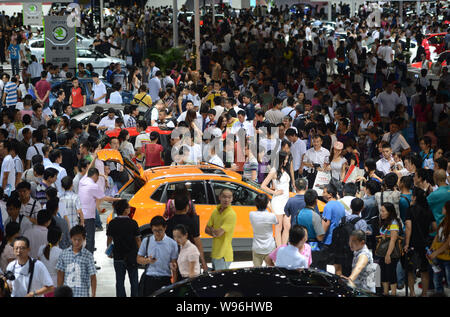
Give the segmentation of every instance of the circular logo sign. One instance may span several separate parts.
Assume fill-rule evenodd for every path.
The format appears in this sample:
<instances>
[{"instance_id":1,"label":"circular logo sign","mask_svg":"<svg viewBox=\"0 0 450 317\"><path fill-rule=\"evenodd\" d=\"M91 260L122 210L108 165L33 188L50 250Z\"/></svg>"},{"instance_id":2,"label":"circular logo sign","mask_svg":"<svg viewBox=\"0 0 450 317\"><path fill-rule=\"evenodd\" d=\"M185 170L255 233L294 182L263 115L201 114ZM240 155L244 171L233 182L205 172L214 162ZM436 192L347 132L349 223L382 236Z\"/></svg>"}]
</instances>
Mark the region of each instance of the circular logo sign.
<instances>
[{"instance_id":1,"label":"circular logo sign","mask_svg":"<svg viewBox=\"0 0 450 317\"><path fill-rule=\"evenodd\" d=\"M34 16L39 14L38 9L38 7L36 5L32 4L27 6L28 11L27 9L29 15Z\"/></svg>"},{"instance_id":2,"label":"circular logo sign","mask_svg":"<svg viewBox=\"0 0 450 317\"><path fill-rule=\"evenodd\" d=\"M52 33L55 39L59 41L63 41L67 36L67 31L64 27L60 26L59 26L55 28Z\"/></svg>"}]
</instances>

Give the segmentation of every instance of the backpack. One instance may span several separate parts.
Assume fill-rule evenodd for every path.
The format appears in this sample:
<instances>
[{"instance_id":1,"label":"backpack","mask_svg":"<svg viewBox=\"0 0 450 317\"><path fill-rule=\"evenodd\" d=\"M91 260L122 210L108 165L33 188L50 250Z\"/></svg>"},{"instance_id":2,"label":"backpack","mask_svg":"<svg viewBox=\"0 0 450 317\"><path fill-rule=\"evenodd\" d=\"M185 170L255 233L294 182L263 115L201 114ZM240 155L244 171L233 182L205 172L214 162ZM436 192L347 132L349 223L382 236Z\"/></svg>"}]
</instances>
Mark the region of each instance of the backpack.
<instances>
[{"instance_id":1,"label":"backpack","mask_svg":"<svg viewBox=\"0 0 450 317\"><path fill-rule=\"evenodd\" d=\"M151 125L151 121L152 111L154 107L155 106L151 106L145 113L143 119L147 124L149 126Z\"/></svg>"},{"instance_id":2,"label":"backpack","mask_svg":"<svg viewBox=\"0 0 450 317\"><path fill-rule=\"evenodd\" d=\"M356 223L363 218L358 217L348 222L345 215L341 220L338 226L333 230L332 237L332 242L333 248L336 254L346 255L349 254L353 254L349 246L349 239L351 234L354 230Z\"/></svg>"}]
</instances>

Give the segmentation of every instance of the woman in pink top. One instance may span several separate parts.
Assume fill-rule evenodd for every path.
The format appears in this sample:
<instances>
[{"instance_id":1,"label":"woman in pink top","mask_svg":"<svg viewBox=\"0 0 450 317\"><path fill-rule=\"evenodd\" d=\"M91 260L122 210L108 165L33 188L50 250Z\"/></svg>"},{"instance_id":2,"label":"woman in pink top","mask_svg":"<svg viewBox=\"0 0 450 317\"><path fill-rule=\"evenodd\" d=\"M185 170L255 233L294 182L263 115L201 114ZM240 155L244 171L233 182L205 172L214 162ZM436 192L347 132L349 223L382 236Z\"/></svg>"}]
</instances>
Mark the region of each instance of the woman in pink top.
<instances>
[{"instance_id":1,"label":"woman in pink top","mask_svg":"<svg viewBox=\"0 0 450 317\"><path fill-rule=\"evenodd\" d=\"M423 136L425 132L425 127L429 118L432 114L431 109L431 105L427 102L427 98L426 93L422 93L420 97L419 101L414 107L414 114L416 118L416 131L418 138L424 137Z\"/></svg>"},{"instance_id":2,"label":"woman in pink top","mask_svg":"<svg viewBox=\"0 0 450 317\"><path fill-rule=\"evenodd\" d=\"M307 262L308 264L308 269L311 264L312 260L311 247L309 244L305 243L302 248L302 249L299 250L301 255L305 256L308 260ZM282 247L286 247L286 244L280 246L273 251L267 256L265 260L267 265L270 266L275 266L277 254L278 250ZM305 229L306 235L306 239L308 239L306 227Z\"/></svg>"},{"instance_id":3,"label":"woman in pink top","mask_svg":"<svg viewBox=\"0 0 450 317\"><path fill-rule=\"evenodd\" d=\"M180 250L177 261L177 265L182 278L192 278L200 275L200 252L194 244L189 241L188 236L188 231L185 225L179 224L174 227L173 233L173 237L174 239L180 247Z\"/></svg>"}]
</instances>

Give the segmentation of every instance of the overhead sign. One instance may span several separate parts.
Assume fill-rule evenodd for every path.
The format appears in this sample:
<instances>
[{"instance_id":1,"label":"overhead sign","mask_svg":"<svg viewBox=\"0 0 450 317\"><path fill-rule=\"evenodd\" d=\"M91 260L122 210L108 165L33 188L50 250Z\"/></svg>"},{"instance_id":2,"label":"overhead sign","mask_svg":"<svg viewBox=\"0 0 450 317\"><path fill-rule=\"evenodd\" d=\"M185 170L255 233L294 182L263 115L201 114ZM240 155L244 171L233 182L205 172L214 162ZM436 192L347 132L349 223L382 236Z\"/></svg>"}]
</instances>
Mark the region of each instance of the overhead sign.
<instances>
[{"instance_id":1,"label":"overhead sign","mask_svg":"<svg viewBox=\"0 0 450 317\"><path fill-rule=\"evenodd\" d=\"M68 26L67 16L45 16L44 19L45 41L45 62L60 66L64 63L68 63L70 69L76 69L76 41L75 28Z\"/></svg>"},{"instance_id":2,"label":"overhead sign","mask_svg":"<svg viewBox=\"0 0 450 317\"><path fill-rule=\"evenodd\" d=\"M24 3L23 6L23 25L37 25L42 26L42 4L40 3Z\"/></svg>"}]
</instances>

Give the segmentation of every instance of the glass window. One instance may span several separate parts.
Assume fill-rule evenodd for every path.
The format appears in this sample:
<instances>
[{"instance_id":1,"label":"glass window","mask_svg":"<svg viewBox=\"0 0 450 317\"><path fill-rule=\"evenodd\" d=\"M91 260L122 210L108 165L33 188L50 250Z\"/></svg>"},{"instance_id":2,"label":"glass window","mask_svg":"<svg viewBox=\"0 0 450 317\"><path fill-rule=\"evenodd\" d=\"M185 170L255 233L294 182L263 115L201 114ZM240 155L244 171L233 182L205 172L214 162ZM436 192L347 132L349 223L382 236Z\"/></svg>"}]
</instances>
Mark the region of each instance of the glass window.
<instances>
[{"instance_id":1,"label":"glass window","mask_svg":"<svg viewBox=\"0 0 450 317\"><path fill-rule=\"evenodd\" d=\"M204 183L203 181L193 181L191 182L183 182L186 186L190 194L191 200L196 204L208 204L208 201L206 195ZM177 184L180 184L180 182L176 182L178 183L170 183L167 188L166 190L166 194L162 202L166 203L168 199L173 197L174 192Z\"/></svg>"},{"instance_id":2,"label":"glass window","mask_svg":"<svg viewBox=\"0 0 450 317\"><path fill-rule=\"evenodd\" d=\"M213 191L217 201L219 204L219 198L220 192L224 189L230 189L233 193L233 200L232 205L251 206L255 206L255 200L257 192L246 187L241 185L230 182L212 182L213 187Z\"/></svg>"},{"instance_id":3,"label":"glass window","mask_svg":"<svg viewBox=\"0 0 450 317\"><path fill-rule=\"evenodd\" d=\"M151 197L151 199L156 201L158 202L162 202L163 195L166 184L162 184L153 194Z\"/></svg>"}]
</instances>

